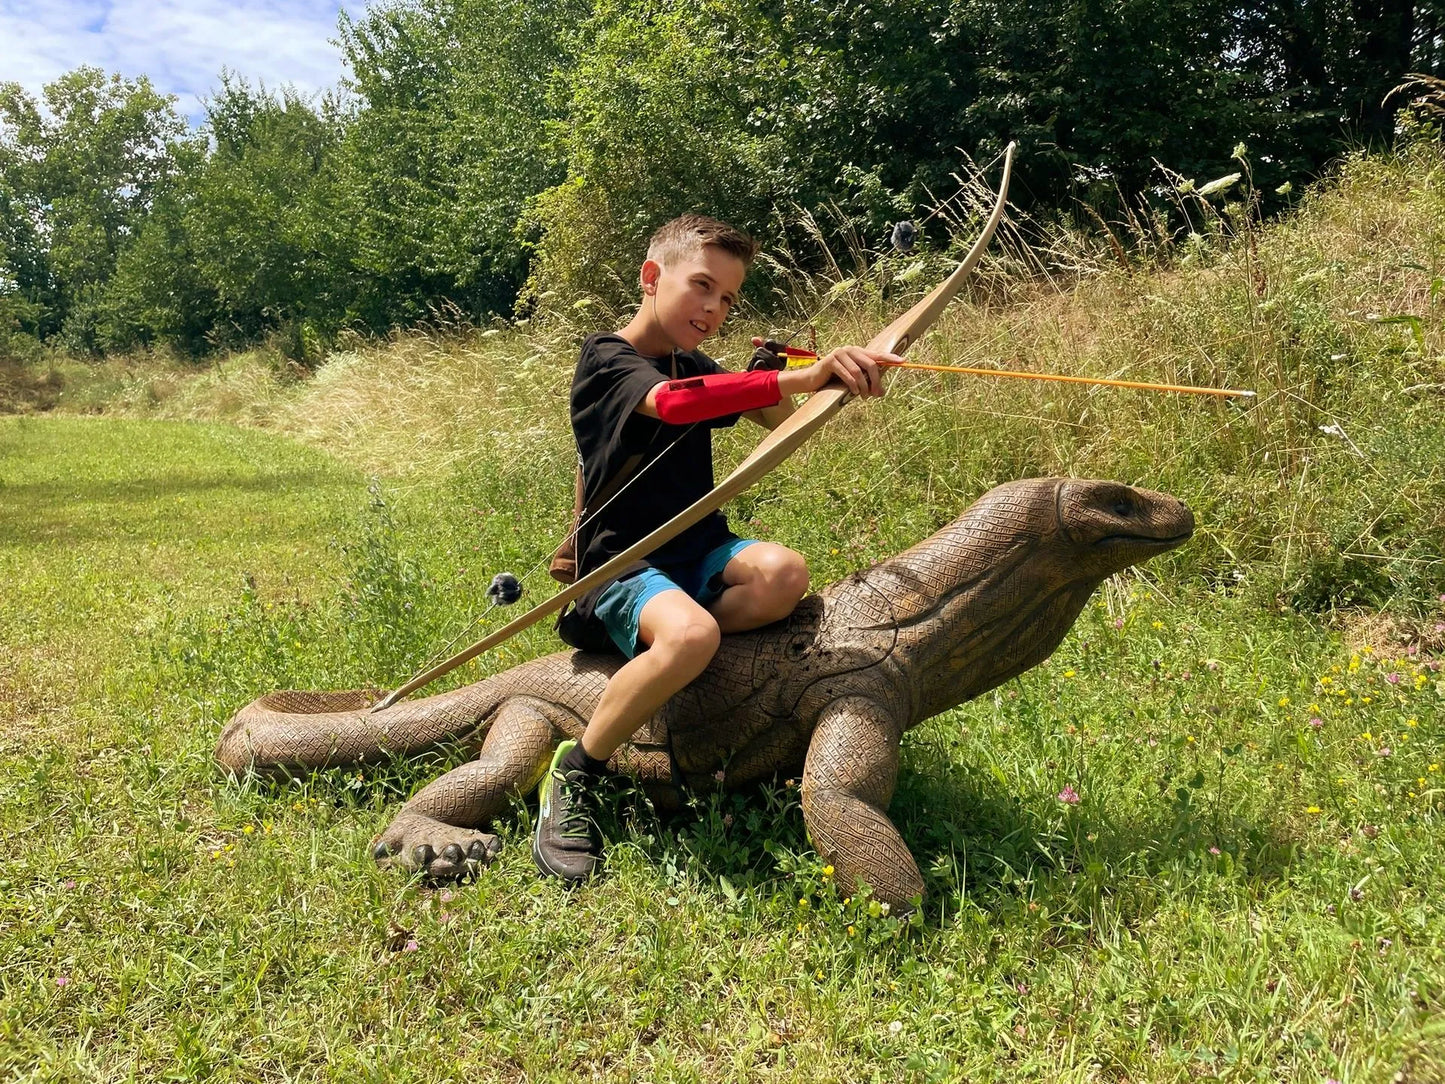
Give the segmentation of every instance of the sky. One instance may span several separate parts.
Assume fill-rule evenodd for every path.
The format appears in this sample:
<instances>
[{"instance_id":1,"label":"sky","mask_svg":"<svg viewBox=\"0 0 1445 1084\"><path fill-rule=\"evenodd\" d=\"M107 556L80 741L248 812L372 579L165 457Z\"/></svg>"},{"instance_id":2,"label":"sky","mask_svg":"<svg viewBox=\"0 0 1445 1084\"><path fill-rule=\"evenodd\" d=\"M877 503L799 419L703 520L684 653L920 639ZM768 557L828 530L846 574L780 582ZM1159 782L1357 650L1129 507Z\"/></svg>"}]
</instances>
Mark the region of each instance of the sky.
<instances>
[{"instance_id":1,"label":"sky","mask_svg":"<svg viewBox=\"0 0 1445 1084\"><path fill-rule=\"evenodd\" d=\"M159 92L177 95L177 109L198 125L204 114L200 100L217 86L219 72L226 67L251 82L277 89L286 83L307 94L335 86L343 71L339 51L334 44L338 11L344 7L355 15L365 10L365 0L0 0L0 82L17 82L38 99L44 84L84 63L131 78L146 75Z\"/></svg>"}]
</instances>

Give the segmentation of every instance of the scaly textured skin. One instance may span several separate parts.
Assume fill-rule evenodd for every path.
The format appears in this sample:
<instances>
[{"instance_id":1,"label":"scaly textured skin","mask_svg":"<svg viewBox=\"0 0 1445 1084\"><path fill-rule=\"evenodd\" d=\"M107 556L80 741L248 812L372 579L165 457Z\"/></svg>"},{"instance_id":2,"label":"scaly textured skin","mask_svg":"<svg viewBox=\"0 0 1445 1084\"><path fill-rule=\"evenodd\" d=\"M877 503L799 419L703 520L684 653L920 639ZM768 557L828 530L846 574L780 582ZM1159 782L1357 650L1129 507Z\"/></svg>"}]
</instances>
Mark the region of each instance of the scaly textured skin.
<instances>
[{"instance_id":1,"label":"scaly textured skin","mask_svg":"<svg viewBox=\"0 0 1445 1084\"><path fill-rule=\"evenodd\" d=\"M1193 515L1174 497L1104 481L1032 478L991 490L955 521L913 549L805 598L788 620L753 632L727 636L706 672L666 704L614 758L614 767L638 777L661 803L673 801L667 737L683 781L735 789L777 776L802 776L802 808L811 840L845 886L863 879L879 899L901 907L923 891L914 858L886 814L895 787L901 734L925 719L980 695L1044 660L1062 640L1097 585L1108 576L1181 544L1193 533ZM452 743L476 750L476 757L418 791L376 842L376 860L443 877L464 873L497 853L497 837L479 830L539 782L558 739L578 738L620 658L562 651L463 688L371 713L368 693L271 693L238 712L220 736L216 759L229 770L305 770L374 761Z\"/></svg>"}]
</instances>

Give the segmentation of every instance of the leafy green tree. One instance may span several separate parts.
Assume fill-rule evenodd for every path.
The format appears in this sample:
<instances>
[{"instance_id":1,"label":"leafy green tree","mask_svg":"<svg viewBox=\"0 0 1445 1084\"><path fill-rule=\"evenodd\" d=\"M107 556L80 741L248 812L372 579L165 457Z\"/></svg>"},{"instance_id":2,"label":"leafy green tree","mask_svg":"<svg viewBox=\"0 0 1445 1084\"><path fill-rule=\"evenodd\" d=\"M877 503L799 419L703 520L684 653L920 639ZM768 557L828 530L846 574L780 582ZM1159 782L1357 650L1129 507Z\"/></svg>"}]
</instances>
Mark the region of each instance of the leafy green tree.
<instances>
[{"instance_id":1,"label":"leafy green tree","mask_svg":"<svg viewBox=\"0 0 1445 1084\"><path fill-rule=\"evenodd\" d=\"M107 351L139 345L164 344L194 357L205 353L213 346L218 327L228 326L216 288L201 268L186 218L196 199L194 180L204 165L205 147L198 139L178 148L176 175L156 193L149 211L130 242L119 254L115 271L104 289L99 336Z\"/></svg>"},{"instance_id":2,"label":"leafy green tree","mask_svg":"<svg viewBox=\"0 0 1445 1084\"><path fill-rule=\"evenodd\" d=\"M45 244L45 264L55 286L52 300L44 301L46 321L59 320L67 343L78 350L98 349L104 285L114 272L119 255L147 214L156 191L175 170L175 145L186 136L186 125L174 110L174 97L158 94L145 77L129 80L82 66L44 87L43 107L14 83L0 88L0 158L13 201L23 207ZM42 273L32 257L25 274L32 278Z\"/></svg>"},{"instance_id":3,"label":"leafy green tree","mask_svg":"<svg viewBox=\"0 0 1445 1084\"><path fill-rule=\"evenodd\" d=\"M347 84L354 101L339 160L341 214L352 230L351 244L370 291L358 300L358 315L373 328L414 320L439 301L450 301L474 316L510 311L527 263L515 233L528 198L562 177L562 166L549 152L544 135L557 115L551 90L554 79L571 64L574 26L586 10L585 0L394 0L371 7L362 19L342 18L341 42L351 74Z\"/></svg>"},{"instance_id":4,"label":"leafy green tree","mask_svg":"<svg viewBox=\"0 0 1445 1084\"><path fill-rule=\"evenodd\" d=\"M290 89L272 93L225 74L218 90L207 102L206 130L214 144L209 157L194 170L181 202L180 222L168 224L173 236L184 238L201 280L215 293L222 339L246 340L302 321L332 332L347 321L349 300L355 292L351 261L336 220L334 166L342 129L334 108L324 103L320 111Z\"/></svg>"},{"instance_id":5,"label":"leafy green tree","mask_svg":"<svg viewBox=\"0 0 1445 1084\"><path fill-rule=\"evenodd\" d=\"M887 220L918 205L960 165L959 146L977 150L983 141L966 116L976 88L975 31L943 0L908 0L888 5L850 0L744 0L700 6L672 1L604 0L578 34L589 46L567 78L568 117L556 130L558 156L568 161L570 179L537 199L534 216L541 233L532 288L535 294L587 292L621 304L632 287L610 264L630 264L649 229L675 213L696 209L720 215L767 238L803 241L802 210L830 210L832 229L827 241L856 247L882 238Z\"/></svg>"}]
</instances>

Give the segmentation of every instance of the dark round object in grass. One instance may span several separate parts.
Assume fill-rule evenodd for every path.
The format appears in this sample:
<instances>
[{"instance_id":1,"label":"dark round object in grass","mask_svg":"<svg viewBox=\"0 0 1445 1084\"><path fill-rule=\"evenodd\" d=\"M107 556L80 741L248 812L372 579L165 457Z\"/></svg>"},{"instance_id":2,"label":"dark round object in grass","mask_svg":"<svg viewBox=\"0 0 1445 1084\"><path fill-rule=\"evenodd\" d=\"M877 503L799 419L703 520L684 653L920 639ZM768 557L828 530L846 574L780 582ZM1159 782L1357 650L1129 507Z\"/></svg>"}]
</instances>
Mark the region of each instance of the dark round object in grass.
<instances>
[{"instance_id":1,"label":"dark round object in grass","mask_svg":"<svg viewBox=\"0 0 1445 1084\"><path fill-rule=\"evenodd\" d=\"M516 576L509 572L501 572L494 577L486 593L493 600L496 605L503 606L511 605L521 598L523 591L522 586Z\"/></svg>"}]
</instances>

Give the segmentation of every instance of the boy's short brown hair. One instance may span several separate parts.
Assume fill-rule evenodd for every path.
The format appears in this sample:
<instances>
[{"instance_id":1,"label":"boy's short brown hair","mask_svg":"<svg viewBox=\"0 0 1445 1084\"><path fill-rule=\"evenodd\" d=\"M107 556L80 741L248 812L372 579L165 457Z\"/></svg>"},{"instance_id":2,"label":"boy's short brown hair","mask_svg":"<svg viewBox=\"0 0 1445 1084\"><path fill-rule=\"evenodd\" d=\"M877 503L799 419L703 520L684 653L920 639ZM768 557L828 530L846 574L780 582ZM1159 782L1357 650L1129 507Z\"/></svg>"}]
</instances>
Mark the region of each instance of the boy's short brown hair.
<instances>
[{"instance_id":1,"label":"boy's short brown hair","mask_svg":"<svg viewBox=\"0 0 1445 1084\"><path fill-rule=\"evenodd\" d=\"M705 247L716 247L742 261L745 266L750 265L759 250L759 244L752 237L717 219L698 214L684 214L664 224L651 237L646 257L665 267Z\"/></svg>"}]
</instances>

